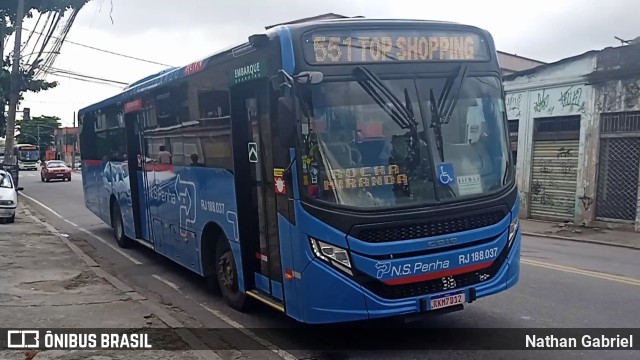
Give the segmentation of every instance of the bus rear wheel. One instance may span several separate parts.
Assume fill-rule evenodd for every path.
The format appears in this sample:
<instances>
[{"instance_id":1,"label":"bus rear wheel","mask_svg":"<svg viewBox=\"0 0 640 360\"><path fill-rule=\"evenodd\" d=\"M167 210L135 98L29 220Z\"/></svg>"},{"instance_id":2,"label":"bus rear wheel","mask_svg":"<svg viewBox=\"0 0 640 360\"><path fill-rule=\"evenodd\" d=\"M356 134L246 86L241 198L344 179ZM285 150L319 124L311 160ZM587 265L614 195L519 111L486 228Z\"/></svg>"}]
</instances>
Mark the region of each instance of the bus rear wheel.
<instances>
[{"instance_id":1,"label":"bus rear wheel","mask_svg":"<svg viewBox=\"0 0 640 360\"><path fill-rule=\"evenodd\" d=\"M123 248L127 248L131 246L131 240L125 235L124 231L124 227L121 212L119 206L114 203L112 211L112 226L115 238L119 246Z\"/></svg>"},{"instance_id":2,"label":"bus rear wheel","mask_svg":"<svg viewBox=\"0 0 640 360\"><path fill-rule=\"evenodd\" d=\"M216 254L215 258L216 266L216 272L220 291L226 303L231 307L239 311L245 311L248 307L248 300L243 292L240 291L238 283L238 273L236 264L230 247L226 239L220 239L216 245Z\"/></svg>"}]
</instances>

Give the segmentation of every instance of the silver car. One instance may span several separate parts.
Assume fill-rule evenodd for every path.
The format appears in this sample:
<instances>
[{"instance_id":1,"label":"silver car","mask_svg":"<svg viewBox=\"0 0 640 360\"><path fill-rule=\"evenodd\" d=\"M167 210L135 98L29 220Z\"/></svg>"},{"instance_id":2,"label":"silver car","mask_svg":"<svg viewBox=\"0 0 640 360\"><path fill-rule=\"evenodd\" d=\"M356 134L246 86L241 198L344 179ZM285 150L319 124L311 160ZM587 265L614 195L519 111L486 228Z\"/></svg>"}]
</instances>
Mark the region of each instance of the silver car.
<instances>
[{"instance_id":1,"label":"silver car","mask_svg":"<svg viewBox=\"0 0 640 360\"><path fill-rule=\"evenodd\" d=\"M4 170L0 170L0 220L3 220L9 223L15 222L16 209L18 200L17 191L23 190L20 187L16 188L10 174Z\"/></svg>"}]
</instances>

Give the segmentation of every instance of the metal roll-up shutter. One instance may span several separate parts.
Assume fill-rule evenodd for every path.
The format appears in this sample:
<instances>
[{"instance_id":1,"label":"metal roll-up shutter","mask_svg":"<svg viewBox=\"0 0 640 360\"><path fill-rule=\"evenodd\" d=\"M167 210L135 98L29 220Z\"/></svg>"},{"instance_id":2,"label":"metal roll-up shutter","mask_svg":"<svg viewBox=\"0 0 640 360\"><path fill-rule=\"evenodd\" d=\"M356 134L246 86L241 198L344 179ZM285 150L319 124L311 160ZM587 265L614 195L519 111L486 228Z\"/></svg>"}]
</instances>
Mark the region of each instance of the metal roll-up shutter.
<instances>
[{"instance_id":1,"label":"metal roll-up shutter","mask_svg":"<svg viewBox=\"0 0 640 360\"><path fill-rule=\"evenodd\" d=\"M539 140L534 143L531 190L530 211L531 217L543 219L547 218L567 220L573 220L577 181L577 176L579 140Z\"/></svg>"}]
</instances>

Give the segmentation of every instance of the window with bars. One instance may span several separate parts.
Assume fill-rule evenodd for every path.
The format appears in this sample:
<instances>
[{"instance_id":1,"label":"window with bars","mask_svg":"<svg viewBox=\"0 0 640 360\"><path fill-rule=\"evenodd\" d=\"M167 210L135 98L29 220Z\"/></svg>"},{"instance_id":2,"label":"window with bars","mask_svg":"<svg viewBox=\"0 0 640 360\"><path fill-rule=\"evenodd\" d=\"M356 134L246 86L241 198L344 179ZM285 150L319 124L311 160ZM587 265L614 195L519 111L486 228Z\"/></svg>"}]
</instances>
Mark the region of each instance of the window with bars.
<instances>
[{"instance_id":1,"label":"window with bars","mask_svg":"<svg viewBox=\"0 0 640 360\"><path fill-rule=\"evenodd\" d=\"M634 112L629 112L607 113L602 114L601 117L600 130L601 134L628 133L636 133L640 134L640 111L636 111Z\"/></svg>"},{"instance_id":2,"label":"window with bars","mask_svg":"<svg viewBox=\"0 0 640 360\"><path fill-rule=\"evenodd\" d=\"M596 217L602 220L608 220L612 219L630 222L635 221L638 201L638 191L639 181L638 177L640 164L640 111L635 112L601 113L600 130L600 146L596 206Z\"/></svg>"},{"instance_id":3,"label":"window with bars","mask_svg":"<svg viewBox=\"0 0 640 360\"><path fill-rule=\"evenodd\" d=\"M570 140L579 139L581 115L573 115L569 116L563 116L539 118L534 118L534 140Z\"/></svg>"}]
</instances>

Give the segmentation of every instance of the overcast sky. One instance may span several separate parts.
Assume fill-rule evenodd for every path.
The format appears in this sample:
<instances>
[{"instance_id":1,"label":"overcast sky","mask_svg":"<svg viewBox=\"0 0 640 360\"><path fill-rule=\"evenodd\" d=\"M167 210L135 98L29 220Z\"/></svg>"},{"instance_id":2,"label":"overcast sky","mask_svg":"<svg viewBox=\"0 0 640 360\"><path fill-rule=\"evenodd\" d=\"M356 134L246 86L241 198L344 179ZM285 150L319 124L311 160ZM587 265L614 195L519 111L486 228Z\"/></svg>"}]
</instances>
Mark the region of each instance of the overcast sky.
<instances>
[{"instance_id":1,"label":"overcast sky","mask_svg":"<svg viewBox=\"0 0 640 360\"><path fill-rule=\"evenodd\" d=\"M92 0L79 14L68 36L68 40L175 66L181 66L215 52L219 49L245 41L249 35L263 30L264 26L329 12L352 16L360 15L371 18L406 18L444 20L466 23L487 29L492 33L498 50L550 62L582 53L589 50L619 45L614 36L630 40L640 35L637 18L640 8L640 0L526 0L512 1L490 0L449 0L439 1L393 0L182 0ZM51 75L48 79L61 82L57 88L36 94L27 94L21 107L30 107L32 116L53 115L61 117L64 125L71 125L74 111L120 92L118 87L88 83ZM65 42L55 63L55 67L97 77L126 82L131 82L161 70L165 67L106 54ZM24 23L27 29L35 27L34 19ZM26 29L23 36L29 36Z\"/></svg>"}]
</instances>

